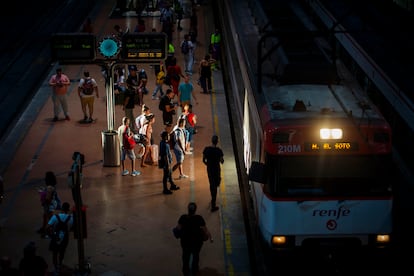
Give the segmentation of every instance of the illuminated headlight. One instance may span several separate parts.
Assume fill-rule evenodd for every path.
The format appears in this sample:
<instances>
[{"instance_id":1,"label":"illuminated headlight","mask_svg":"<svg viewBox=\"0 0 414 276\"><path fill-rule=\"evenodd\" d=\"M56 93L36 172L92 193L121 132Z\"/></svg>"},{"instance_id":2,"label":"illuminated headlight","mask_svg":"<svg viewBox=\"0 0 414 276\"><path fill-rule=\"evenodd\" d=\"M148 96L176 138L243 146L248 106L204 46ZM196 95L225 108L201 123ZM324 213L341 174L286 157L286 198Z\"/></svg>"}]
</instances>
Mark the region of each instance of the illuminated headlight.
<instances>
[{"instance_id":1,"label":"illuminated headlight","mask_svg":"<svg viewBox=\"0 0 414 276\"><path fill-rule=\"evenodd\" d=\"M272 240L271 240L273 245L279 246L284 245L286 244L287 240L285 236L272 236Z\"/></svg>"},{"instance_id":2,"label":"illuminated headlight","mask_svg":"<svg viewBox=\"0 0 414 276\"><path fill-rule=\"evenodd\" d=\"M376 236L376 240L377 244L385 244L390 243L390 236L386 234L384 235L378 235Z\"/></svg>"},{"instance_id":3,"label":"illuminated headlight","mask_svg":"<svg viewBox=\"0 0 414 276\"><path fill-rule=\"evenodd\" d=\"M337 128L331 129L326 128L322 128L321 130L320 128L320 138L323 139L342 139L343 135L342 129Z\"/></svg>"}]
</instances>

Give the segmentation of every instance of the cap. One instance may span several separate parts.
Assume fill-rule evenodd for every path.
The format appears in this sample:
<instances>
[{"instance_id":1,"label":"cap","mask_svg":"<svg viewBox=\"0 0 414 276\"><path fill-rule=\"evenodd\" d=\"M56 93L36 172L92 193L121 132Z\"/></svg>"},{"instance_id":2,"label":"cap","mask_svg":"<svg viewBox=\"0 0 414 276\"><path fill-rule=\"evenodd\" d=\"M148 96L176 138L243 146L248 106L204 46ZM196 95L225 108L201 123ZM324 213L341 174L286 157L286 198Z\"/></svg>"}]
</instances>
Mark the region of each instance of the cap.
<instances>
[{"instance_id":1,"label":"cap","mask_svg":"<svg viewBox=\"0 0 414 276\"><path fill-rule=\"evenodd\" d=\"M129 65L128 68L130 71L134 70L132 71L137 71L137 69L136 65Z\"/></svg>"}]
</instances>

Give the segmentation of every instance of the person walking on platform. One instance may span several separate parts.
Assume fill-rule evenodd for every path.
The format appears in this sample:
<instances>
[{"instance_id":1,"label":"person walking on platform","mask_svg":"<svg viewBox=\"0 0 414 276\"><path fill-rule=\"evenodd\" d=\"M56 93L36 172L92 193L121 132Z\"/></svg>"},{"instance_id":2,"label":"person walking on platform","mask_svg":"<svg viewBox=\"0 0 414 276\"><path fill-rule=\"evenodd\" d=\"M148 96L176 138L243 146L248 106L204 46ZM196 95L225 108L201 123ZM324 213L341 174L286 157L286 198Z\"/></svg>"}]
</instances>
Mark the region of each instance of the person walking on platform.
<instances>
[{"instance_id":1,"label":"person walking on platform","mask_svg":"<svg viewBox=\"0 0 414 276\"><path fill-rule=\"evenodd\" d=\"M118 127L118 135L120 143L121 151L121 159L122 175L125 176L129 174L130 173L125 167L125 161L127 156L131 161L131 175L134 176L140 175L142 173L134 169L135 168L136 156L133 148L129 148L125 143L124 138L125 134L129 136L129 135L133 135L132 134L129 127L130 121L131 120L127 117L123 117L122 120L122 125Z\"/></svg>"},{"instance_id":2,"label":"person walking on platform","mask_svg":"<svg viewBox=\"0 0 414 276\"><path fill-rule=\"evenodd\" d=\"M35 242L31 240L24 248L23 253L23 258L20 260L19 265L19 275L48 275L48 265L45 259L41 256L37 255L37 247Z\"/></svg>"},{"instance_id":3,"label":"person walking on platform","mask_svg":"<svg viewBox=\"0 0 414 276\"><path fill-rule=\"evenodd\" d=\"M217 145L219 140L217 135L213 135L211 140L213 144L204 148L203 153L203 162L207 167L207 172L210 186L211 200L211 213L216 211L220 208L216 204L217 192L217 188L219 187L221 180L221 164L224 164L223 151Z\"/></svg>"},{"instance_id":4,"label":"person walking on platform","mask_svg":"<svg viewBox=\"0 0 414 276\"><path fill-rule=\"evenodd\" d=\"M59 275L60 270L62 266L65 255L66 250L69 243L69 232L74 222L72 214L70 212L70 205L67 201L62 204L62 208L61 212L55 214L49 219L48 226L49 232L56 232L52 236L49 247L49 249L53 254L52 258L55 269L55 275ZM60 223L60 222L64 222L66 228L57 229Z\"/></svg>"},{"instance_id":5,"label":"person walking on platform","mask_svg":"<svg viewBox=\"0 0 414 276\"><path fill-rule=\"evenodd\" d=\"M172 194L172 190L177 190L181 188L175 184L172 178L172 169L171 165L173 160L170 148L168 141L169 141L169 134L166 130L161 133L161 139L159 147L159 159L158 163L159 167L163 169L163 194ZM170 189L167 188L167 182L171 183L170 184Z\"/></svg>"},{"instance_id":6,"label":"person walking on platform","mask_svg":"<svg viewBox=\"0 0 414 276\"><path fill-rule=\"evenodd\" d=\"M174 146L173 150L176 157L176 163L173 167L172 169L173 173L178 167L179 171L179 179L184 178L188 178L188 176L184 174L183 169L183 165L184 157L186 153L186 146L187 142L186 133L185 127L186 119L182 118L180 118L177 123L173 130L174 135L173 136L175 141L173 142Z\"/></svg>"},{"instance_id":7,"label":"person walking on platform","mask_svg":"<svg viewBox=\"0 0 414 276\"><path fill-rule=\"evenodd\" d=\"M178 104L181 108L183 111L186 104L192 104L192 100L194 100L197 105L198 101L196 97L194 92L194 88L191 82L190 83L190 78L187 74L184 78L184 82L180 83L178 89Z\"/></svg>"},{"instance_id":8,"label":"person walking on platform","mask_svg":"<svg viewBox=\"0 0 414 276\"><path fill-rule=\"evenodd\" d=\"M70 120L68 109L67 95L68 89L70 82L69 78L63 73L61 68L57 68L56 73L51 77L49 81L49 85L51 86L53 91L52 95L52 99L54 108L54 116L53 120L54 122L58 121L58 117L61 110L62 109L65 116L65 120Z\"/></svg>"},{"instance_id":9,"label":"person walking on platform","mask_svg":"<svg viewBox=\"0 0 414 276\"><path fill-rule=\"evenodd\" d=\"M175 95L178 95L178 88L180 81L181 77L184 78L181 67L177 64L177 60L174 56L171 62L171 65L167 67L167 75L170 79L172 88Z\"/></svg>"},{"instance_id":10,"label":"person walking on platform","mask_svg":"<svg viewBox=\"0 0 414 276\"><path fill-rule=\"evenodd\" d=\"M182 271L184 276L191 275L197 275L199 270L199 266L200 252L204 241L209 239L211 243L213 241L212 237L207 227L204 218L200 215L196 214L197 206L195 202L189 202L187 209L187 214L180 215L177 226L175 228L179 233L180 242L182 250ZM191 256L192 257L192 261L190 265Z\"/></svg>"},{"instance_id":11,"label":"person walking on platform","mask_svg":"<svg viewBox=\"0 0 414 276\"><path fill-rule=\"evenodd\" d=\"M84 73L84 78L81 78L79 82L78 89L78 94L80 98L81 103L81 107L84 115L83 121L86 123L90 123L93 122L94 103L95 97L99 98L99 94L98 87L97 83L95 79L90 77L90 73L86 70ZM88 117L87 108L89 111L89 115ZM95 96L94 94L95 91Z\"/></svg>"}]
</instances>

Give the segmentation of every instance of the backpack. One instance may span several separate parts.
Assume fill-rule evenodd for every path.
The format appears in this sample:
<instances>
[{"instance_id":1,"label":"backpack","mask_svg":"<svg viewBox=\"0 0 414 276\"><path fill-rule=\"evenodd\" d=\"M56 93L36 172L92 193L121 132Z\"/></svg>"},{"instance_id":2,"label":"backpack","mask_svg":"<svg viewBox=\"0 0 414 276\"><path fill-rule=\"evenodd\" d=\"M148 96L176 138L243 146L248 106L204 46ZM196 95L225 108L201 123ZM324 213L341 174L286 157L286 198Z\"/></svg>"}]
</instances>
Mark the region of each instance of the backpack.
<instances>
[{"instance_id":1,"label":"backpack","mask_svg":"<svg viewBox=\"0 0 414 276\"><path fill-rule=\"evenodd\" d=\"M53 240L56 244L61 244L61 243L69 238L69 227L68 223L71 217L69 214L66 219L63 222L58 214L55 214L56 218L57 218L57 222L54 227L52 236Z\"/></svg>"},{"instance_id":2,"label":"backpack","mask_svg":"<svg viewBox=\"0 0 414 276\"><path fill-rule=\"evenodd\" d=\"M179 119L185 119L186 122L185 127L186 130L189 131L190 134L194 134L196 133L195 129L190 123L188 116L185 114L181 114L179 117Z\"/></svg>"},{"instance_id":3,"label":"backpack","mask_svg":"<svg viewBox=\"0 0 414 276\"><path fill-rule=\"evenodd\" d=\"M86 95L92 95L94 90L94 86L91 78L86 78L82 86L83 92Z\"/></svg>"},{"instance_id":4,"label":"backpack","mask_svg":"<svg viewBox=\"0 0 414 276\"><path fill-rule=\"evenodd\" d=\"M158 71L157 78L157 82L158 84L162 84L164 83L165 75L164 71L160 71L159 73Z\"/></svg>"},{"instance_id":5,"label":"backpack","mask_svg":"<svg viewBox=\"0 0 414 276\"><path fill-rule=\"evenodd\" d=\"M184 54L188 54L190 49L189 50L189 45L187 40L184 40L181 44L181 52Z\"/></svg>"},{"instance_id":6,"label":"backpack","mask_svg":"<svg viewBox=\"0 0 414 276\"><path fill-rule=\"evenodd\" d=\"M133 149L135 147L136 143L134 138L133 135L129 136L128 134L128 130L126 128L123 134L123 147L126 149Z\"/></svg>"},{"instance_id":7,"label":"backpack","mask_svg":"<svg viewBox=\"0 0 414 276\"><path fill-rule=\"evenodd\" d=\"M163 8L161 11L160 22L173 23L173 11L169 8Z\"/></svg>"}]
</instances>

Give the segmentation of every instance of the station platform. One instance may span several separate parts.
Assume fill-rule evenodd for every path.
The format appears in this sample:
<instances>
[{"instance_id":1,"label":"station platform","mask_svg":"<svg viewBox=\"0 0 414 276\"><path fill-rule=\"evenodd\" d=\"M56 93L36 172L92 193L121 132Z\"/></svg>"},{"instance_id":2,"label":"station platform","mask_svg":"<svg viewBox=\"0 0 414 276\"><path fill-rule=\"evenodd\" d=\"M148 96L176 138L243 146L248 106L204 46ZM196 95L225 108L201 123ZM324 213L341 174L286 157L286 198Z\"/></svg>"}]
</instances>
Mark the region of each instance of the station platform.
<instances>
[{"instance_id":1,"label":"station platform","mask_svg":"<svg viewBox=\"0 0 414 276\"><path fill-rule=\"evenodd\" d=\"M223 78L220 71L213 72L213 94L200 94L201 88L197 85L198 73L198 62L193 68L192 81L199 104L193 104L193 110L197 115L198 132L194 137L194 154L185 156L184 171L190 178L178 179L178 171L173 172L173 178L180 189L167 196L162 193L162 171L156 166L140 167L140 159L136 163L136 169L142 172L139 176L122 176L121 166L104 166L104 157L102 133L108 130L105 82L100 66L94 64L64 65L55 64L47 79L41 80L42 84L29 106L15 125L1 142L0 152L4 179L5 197L0 206L0 256L9 256L13 267L17 267L23 255L23 249L28 242L33 241L37 244L37 253L45 258L49 265L49 271L53 273L52 254L48 249L49 240L41 237L36 231L42 224L42 211L38 189L44 185L44 176L47 171L54 171L58 178L57 190L61 199L73 205L72 191L68 184L68 176L73 163L72 156L75 151L85 155L81 192L83 205L86 209L87 238L80 242L71 235L64 262L65 266L60 275L182 275L181 251L180 242L173 237L172 229L177 223L179 216L185 213L189 202L194 201L198 206L198 214L203 216L215 241L204 243L200 257L200 275L251 275L251 265L238 183L238 179ZM218 197L219 211L211 213L209 185L205 166L202 161L202 150L210 144L213 133L219 135L219 146L223 149L225 162L222 167L222 180ZM111 17L116 1L104 0L96 4L90 14L97 39L113 34L115 24L133 30L137 22L137 17L120 16ZM57 67L62 67L64 72L71 80L68 98L70 121L62 120L53 123L53 108L48 80ZM89 124L82 123L83 115L77 91L78 82L86 69L98 83L100 97L94 100L94 122ZM215 30L211 5L205 1L203 5L197 6L198 22L198 40L196 50L196 62L200 61L207 52L210 34ZM153 135L155 144L159 144L159 135L163 128L161 113L158 109L158 100L151 100L151 94L155 86L155 75L150 63L135 64L145 69L149 77L148 86L150 93L144 96L144 103L149 106L156 118ZM184 18L181 23L183 30L174 32L173 37L178 65L185 66L178 46L189 29L189 18ZM147 31L161 28L158 16L144 16ZM115 118L115 130L120 124L125 111L117 104L114 108ZM137 105L133 115L138 116L141 112ZM78 266L84 263L90 265L90 270Z\"/></svg>"}]
</instances>

